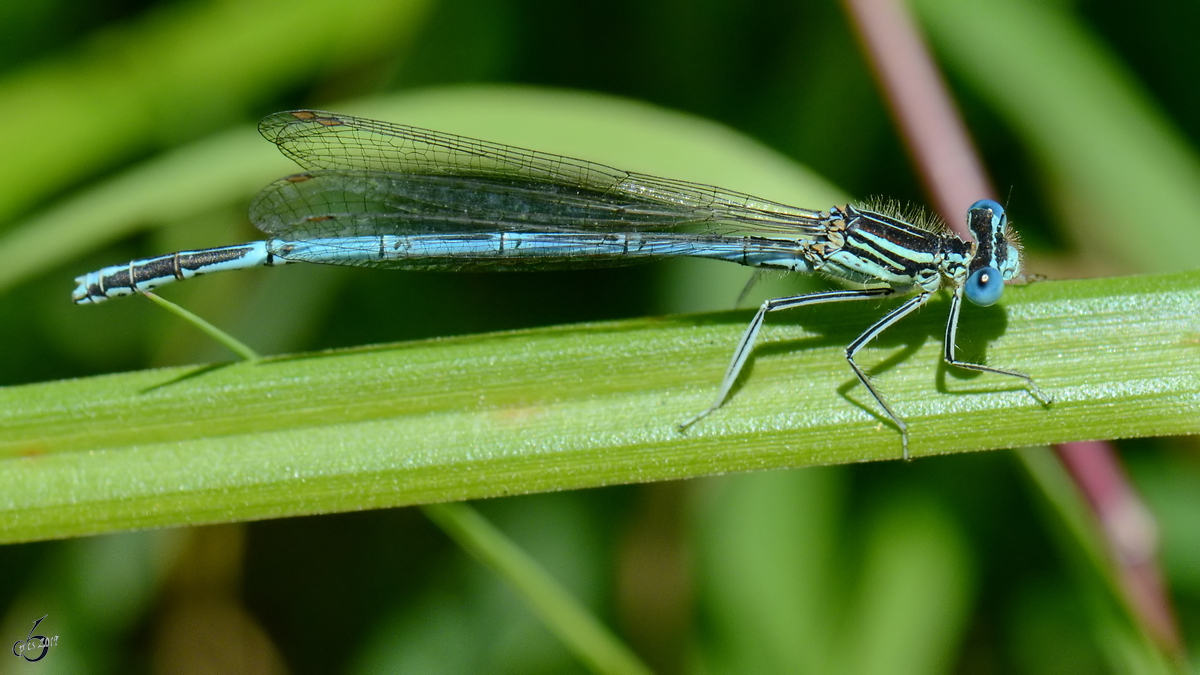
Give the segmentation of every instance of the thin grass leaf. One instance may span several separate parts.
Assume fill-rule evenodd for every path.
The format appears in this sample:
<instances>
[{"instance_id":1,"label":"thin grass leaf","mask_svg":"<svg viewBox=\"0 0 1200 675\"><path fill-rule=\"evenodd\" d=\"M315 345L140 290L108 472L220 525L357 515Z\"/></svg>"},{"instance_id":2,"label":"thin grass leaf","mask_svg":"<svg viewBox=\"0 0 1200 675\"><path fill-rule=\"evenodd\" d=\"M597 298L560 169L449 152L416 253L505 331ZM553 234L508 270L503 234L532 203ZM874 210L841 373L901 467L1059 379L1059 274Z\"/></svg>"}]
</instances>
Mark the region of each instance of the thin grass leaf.
<instances>
[{"instance_id":1,"label":"thin grass leaf","mask_svg":"<svg viewBox=\"0 0 1200 675\"><path fill-rule=\"evenodd\" d=\"M885 308L857 307L772 317L750 371L725 407L684 435L675 425L709 402L749 314L741 312L579 325L270 358L252 363L171 368L0 389L0 541L43 539L145 527L236 521L689 477L733 471L900 458L899 435L876 412L844 363L843 347ZM913 454L938 454L1073 440L1200 433L1200 272L1170 275L1040 283L1011 289L1003 305L964 312L960 341L964 355L1026 370L1056 399L1045 409L1005 378L964 376L939 364L945 300L897 327L861 359L876 373L876 382L910 424Z\"/></svg>"},{"instance_id":2,"label":"thin grass leaf","mask_svg":"<svg viewBox=\"0 0 1200 675\"><path fill-rule=\"evenodd\" d=\"M156 304L186 321L243 359L249 361L254 361L261 358L259 354L242 342L190 311L153 293L145 292L145 296Z\"/></svg>"},{"instance_id":3,"label":"thin grass leaf","mask_svg":"<svg viewBox=\"0 0 1200 675\"><path fill-rule=\"evenodd\" d=\"M649 674L649 670L640 660L534 560L467 504L436 504L423 507L424 513L448 535L470 554L504 578L516 589L548 628L560 638L594 673Z\"/></svg>"}]
</instances>

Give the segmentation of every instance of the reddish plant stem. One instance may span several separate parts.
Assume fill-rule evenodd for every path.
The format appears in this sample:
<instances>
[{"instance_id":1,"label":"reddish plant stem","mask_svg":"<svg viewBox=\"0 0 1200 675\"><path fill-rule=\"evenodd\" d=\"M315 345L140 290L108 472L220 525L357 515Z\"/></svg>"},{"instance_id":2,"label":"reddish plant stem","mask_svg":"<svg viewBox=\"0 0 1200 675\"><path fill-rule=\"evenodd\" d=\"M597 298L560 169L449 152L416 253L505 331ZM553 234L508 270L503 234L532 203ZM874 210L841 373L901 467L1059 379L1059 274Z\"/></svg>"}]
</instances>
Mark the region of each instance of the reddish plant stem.
<instances>
[{"instance_id":1,"label":"reddish plant stem","mask_svg":"<svg viewBox=\"0 0 1200 675\"><path fill-rule=\"evenodd\" d=\"M1053 449L1092 508L1118 572L1118 579L1129 603L1149 634L1173 656L1182 657L1184 650L1182 639L1158 561L1158 528L1155 519L1127 477L1121 462L1111 443L1104 441L1083 441L1060 444Z\"/></svg>"},{"instance_id":2,"label":"reddish plant stem","mask_svg":"<svg viewBox=\"0 0 1200 675\"><path fill-rule=\"evenodd\" d=\"M965 217L968 207L980 198L994 198L995 192L939 70L905 6L896 0L844 0L869 62L924 184L926 193L931 197L939 215L958 235L969 238Z\"/></svg>"},{"instance_id":3,"label":"reddish plant stem","mask_svg":"<svg viewBox=\"0 0 1200 675\"><path fill-rule=\"evenodd\" d=\"M955 104L921 34L902 0L843 0L874 73L931 198L944 221L961 236L969 239L964 216L969 205L979 198L995 198L995 192ZM1054 450L1084 497L1107 544L1112 563L1129 608L1142 627L1164 650L1177 658L1183 654L1182 639L1157 558L1158 537L1155 520L1127 476L1112 445L1104 440L1062 444Z\"/></svg>"}]
</instances>

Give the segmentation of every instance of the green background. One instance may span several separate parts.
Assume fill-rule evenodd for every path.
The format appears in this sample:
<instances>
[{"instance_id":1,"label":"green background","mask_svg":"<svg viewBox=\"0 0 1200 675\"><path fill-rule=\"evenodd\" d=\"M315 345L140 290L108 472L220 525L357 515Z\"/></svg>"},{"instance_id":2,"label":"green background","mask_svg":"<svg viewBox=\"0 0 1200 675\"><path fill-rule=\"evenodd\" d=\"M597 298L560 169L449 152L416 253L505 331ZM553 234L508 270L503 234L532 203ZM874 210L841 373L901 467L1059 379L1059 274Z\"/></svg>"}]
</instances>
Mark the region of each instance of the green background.
<instances>
[{"instance_id":1,"label":"green background","mask_svg":"<svg viewBox=\"0 0 1200 675\"><path fill-rule=\"evenodd\" d=\"M251 127L269 111L304 106L345 110L569 154L643 171L718 184L819 209L848 197L926 201L840 6L832 2L615 2L606 4L476 1L82 3L63 0L9 0L0 9L0 384L11 385L233 358L188 325L143 300L75 308L68 300L73 276L135 257L254 239L244 208L257 188L292 169ZM1065 526L1030 476L1039 456L1027 451L953 455L915 461L784 471L489 500L476 506L595 611L657 672L879 672L1154 672L1154 660L1125 626ZM216 662L219 672L576 672L584 669L499 580L465 555L413 508L8 545L0 549L0 637L21 639L39 616L61 642L38 667L65 672L180 672ZM1197 30L1200 7L1181 1L1155 3L919 0L915 8L1038 274L1067 278L1192 269L1200 251L1200 188ZM298 266L212 277L163 292L268 354L673 313L730 309L748 273L733 266L674 265L612 270L500 275L383 272ZM1165 570L1186 636L1200 649L1200 452L1192 436L1123 442L1122 455L1160 522ZM807 280L770 279L752 298L812 287Z\"/></svg>"}]
</instances>

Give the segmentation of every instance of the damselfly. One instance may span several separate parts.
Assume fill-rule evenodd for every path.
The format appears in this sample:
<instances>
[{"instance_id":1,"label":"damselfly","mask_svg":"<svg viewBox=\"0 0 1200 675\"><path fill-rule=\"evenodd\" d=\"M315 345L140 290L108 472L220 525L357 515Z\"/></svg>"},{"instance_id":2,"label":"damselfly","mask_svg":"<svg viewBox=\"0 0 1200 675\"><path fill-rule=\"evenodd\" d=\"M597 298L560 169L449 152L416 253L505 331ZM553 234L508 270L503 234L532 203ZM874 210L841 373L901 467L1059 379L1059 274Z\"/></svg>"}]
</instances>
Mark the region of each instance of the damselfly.
<instances>
[{"instance_id":1,"label":"damselfly","mask_svg":"<svg viewBox=\"0 0 1200 675\"><path fill-rule=\"evenodd\" d=\"M904 456L908 456L908 427L875 387L854 357L883 331L922 306L943 286L952 290L943 357L951 366L1021 378L1032 396L1044 404L1050 402L1029 376L1020 372L960 361L954 351L962 297L985 307L999 300L1005 283L1021 274L1021 250L999 203L983 199L968 209L968 222L977 242L966 242L937 226L919 226L877 211L847 205L815 212L716 187L624 171L595 163L396 124L309 110L276 113L261 121L259 131L307 171L274 181L251 202L250 219L271 238L232 246L178 252L101 269L78 278L73 300L82 304L145 291L208 272L301 262L427 270L563 268L623 264L675 256L724 260L748 266L827 275L861 286L772 299L762 304L738 344L713 404L679 426L683 430L723 405L748 358L767 313L809 305L914 294L850 343L844 353L855 375L901 433Z\"/></svg>"}]
</instances>

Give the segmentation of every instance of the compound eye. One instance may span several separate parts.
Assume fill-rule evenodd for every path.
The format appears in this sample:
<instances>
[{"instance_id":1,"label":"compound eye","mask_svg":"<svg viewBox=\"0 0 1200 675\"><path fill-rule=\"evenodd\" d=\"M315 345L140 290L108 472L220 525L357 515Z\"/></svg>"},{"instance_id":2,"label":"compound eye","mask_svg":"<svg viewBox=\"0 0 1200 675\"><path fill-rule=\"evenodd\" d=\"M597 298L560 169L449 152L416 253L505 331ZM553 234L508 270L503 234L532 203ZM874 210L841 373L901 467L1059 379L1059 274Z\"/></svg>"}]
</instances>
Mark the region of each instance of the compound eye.
<instances>
[{"instance_id":1,"label":"compound eye","mask_svg":"<svg viewBox=\"0 0 1200 675\"><path fill-rule=\"evenodd\" d=\"M998 222L1005 214L1004 208L1000 204L993 200L987 199L981 199L970 206L969 212L980 210L987 210L991 211L993 219Z\"/></svg>"},{"instance_id":2,"label":"compound eye","mask_svg":"<svg viewBox=\"0 0 1200 675\"><path fill-rule=\"evenodd\" d=\"M989 306L996 303L1001 297L1004 287L1004 281L999 270L991 266L980 268L971 273L965 284L964 293L972 303L981 306Z\"/></svg>"}]
</instances>

